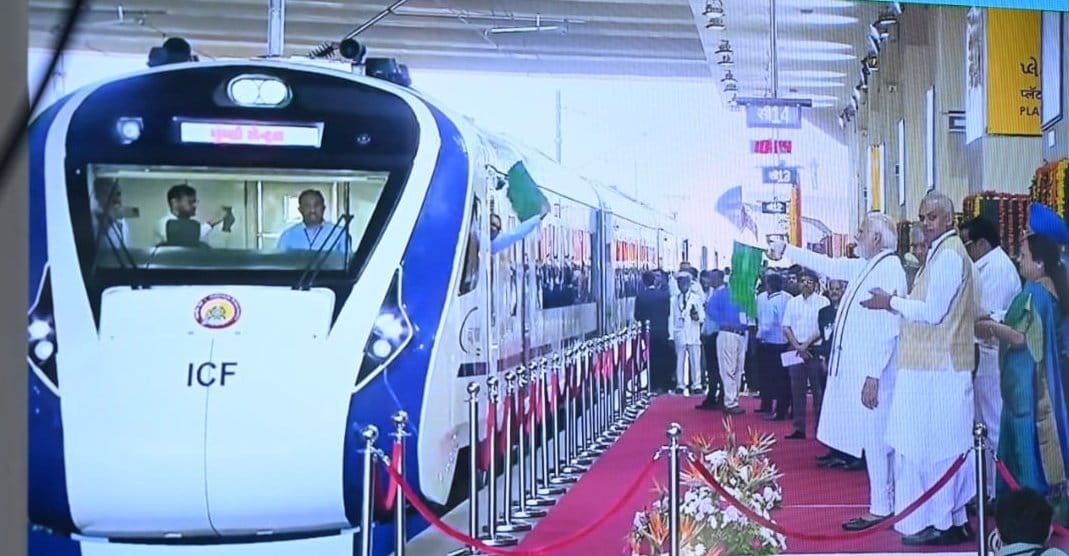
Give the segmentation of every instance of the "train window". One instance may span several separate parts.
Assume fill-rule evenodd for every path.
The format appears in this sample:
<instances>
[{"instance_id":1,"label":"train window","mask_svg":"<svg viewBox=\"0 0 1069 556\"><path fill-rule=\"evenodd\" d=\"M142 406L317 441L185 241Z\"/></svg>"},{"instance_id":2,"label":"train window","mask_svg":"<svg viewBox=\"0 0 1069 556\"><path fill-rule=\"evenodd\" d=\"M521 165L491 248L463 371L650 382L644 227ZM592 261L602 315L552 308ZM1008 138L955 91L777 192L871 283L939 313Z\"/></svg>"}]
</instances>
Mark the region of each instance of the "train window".
<instances>
[{"instance_id":1,"label":"train window","mask_svg":"<svg viewBox=\"0 0 1069 556\"><path fill-rule=\"evenodd\" d=\"M92 238L82 238L79 242L97 246L96 265L101 268L297 270L306 269L311 262L323 271L346 270L352 253L368 230L369 219L380 199L389 174L385 172L262 170L128 166L90 166L89 197L93 218Z\"/></svg>"},{"instance_id":2,"label":"train window","mask_svg":"<svg viewBox=\"0 0 1069 556\"><path fill-rule=\"evenodd\" d=\"M460 281L458 295L463 295L475 290L478 284L480 269L480 240L482 223L479 198L474 198L473 203L468 238L464 259L463 273Z\"/></svg>"}]
</instances>

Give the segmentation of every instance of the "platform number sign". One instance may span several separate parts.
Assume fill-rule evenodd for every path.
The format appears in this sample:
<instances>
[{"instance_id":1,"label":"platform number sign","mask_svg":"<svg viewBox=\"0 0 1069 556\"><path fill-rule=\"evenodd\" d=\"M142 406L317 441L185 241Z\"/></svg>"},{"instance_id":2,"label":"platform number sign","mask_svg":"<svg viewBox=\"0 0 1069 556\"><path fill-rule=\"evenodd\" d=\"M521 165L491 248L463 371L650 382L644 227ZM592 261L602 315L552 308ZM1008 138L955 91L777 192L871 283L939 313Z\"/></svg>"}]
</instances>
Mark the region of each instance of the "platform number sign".
<instances>
[{"instance_id":1,"label":"platform number sign","mask_svg":"<svg viewBox=\"0 0 1069 556\"><path fill-rule=\"evenodd\" d=\"M783 201L772 201L768 202L762 202L761 205L762 213L767 214L773 214L782 215L787 213L787 203Z\"/></svg>"},{"instance_id":2,"label":"platform number sign","mask_svg":"<svg viewBox=\"0 0 1069 556\"><path fill-rule=\"evenodd\" d=\"M747 126L751 128L801 128L801 106L795 105L774 105L766 104L762 105L752 104L746 106L746 118Z\"/></svg>"},{"instance_id":3,"label":"platform number sign","mask_svg":"<svg viewBox=\"0 0 1069 556\"><path fill-rule=\"evenodd\" d=\"M772 166L774 167L762 167L762 184L785 185L794 184L798 182L798 169L794 167Z\"/></svg>"}]
</instances>

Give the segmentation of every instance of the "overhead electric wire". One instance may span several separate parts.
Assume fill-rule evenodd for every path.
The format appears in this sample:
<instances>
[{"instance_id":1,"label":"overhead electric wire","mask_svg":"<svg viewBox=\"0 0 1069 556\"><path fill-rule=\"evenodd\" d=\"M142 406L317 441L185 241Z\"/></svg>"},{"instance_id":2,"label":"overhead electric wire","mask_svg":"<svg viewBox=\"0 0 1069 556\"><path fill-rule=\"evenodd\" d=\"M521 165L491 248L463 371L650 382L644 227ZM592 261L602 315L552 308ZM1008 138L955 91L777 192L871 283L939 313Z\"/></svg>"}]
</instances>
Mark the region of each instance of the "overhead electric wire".
<instances>
[{"instance_id":1,"label":"overhead electric wire","mask_svg":"<svg viewBox=\"0 0 1069 556\"><path fill-rule=\"evenodd\" d=\"M49 85L61 58L67 47L84 7L88 0L72 0L69 14L66 20L61 34L53 50L53 54L48 67L31 102L20 110L8 128L3 145L3 156L0 160L0 179L5 176L15 155L19 150L22 139L28 128L30 120L35 113ZM0 181L0 191L8 183Z\"/></svg>"}]
</instances>

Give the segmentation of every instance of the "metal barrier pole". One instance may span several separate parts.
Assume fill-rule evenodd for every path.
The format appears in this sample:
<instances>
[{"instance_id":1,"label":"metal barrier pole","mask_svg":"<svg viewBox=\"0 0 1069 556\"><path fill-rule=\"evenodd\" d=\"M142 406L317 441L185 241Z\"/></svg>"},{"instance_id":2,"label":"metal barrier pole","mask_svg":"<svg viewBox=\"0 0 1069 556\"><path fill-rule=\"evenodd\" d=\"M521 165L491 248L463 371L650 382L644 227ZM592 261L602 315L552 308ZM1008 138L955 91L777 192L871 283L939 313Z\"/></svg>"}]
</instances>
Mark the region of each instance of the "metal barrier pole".
<instances>
[{"instance_id":1,"label":"metal barrier pole","mask_svg":"<svg viewBox=\"0 0 1069 556\"><path fill-rule=\"evenodd\" d=\"M363 467L363 505L361 519L361 540L362 554L372 554L372 520L374 509L373 467L375 463L376 455L375 443L378 437L378 428L370 424L362 430L361 435L364 441Z\"/></svg>"},{"instance_id":2,"label":"metal barrier pole","mask_svg":"<svg viewBox=\"0 0 1069 556\"><path fill-rule=\"evenodd\" d=\"M559 383L560 374L563 369L560 354L554 354L553 363L543 382L543 421L542 426L543 448L543 489L549 489L551 485L566 485L575 483L577 478L561 473L561 442L567 442L567 436L560 431L558 395L554 392L553 379L557 378ZM553 448L551 453L549 446L549 431L552 431ZM560 489L562 494L565 489Z\"/></svg>"},{"instance_id":3,"label":"metal barrier pole","mask_svg":"<svg viewBox=\"0 0 1069 556\"><path fill-rule=\"evenodd\" d=\"M522 519L539 518L546 516L548 511L536 507L546 504L543 500L535 496L536 489L534 472L534 443L528 444L528 435L526 429L528 418L521 413L519 422L517 444L518 452L517 470L519 474L519 486L518 501L513 515ZM517 399L522 399L524 395L523 388L530 384L529 371L526 367L521 366L517 371ZM524 403L524 409L527 410L530 402Z\"/></svg>"},{"instance_id":4,"label":"metal barrier pole","mask_svg":"<svg viewBox=\"0 0 1069 556\"><path fill-rule=\"evenodd\" d=\"M528 395L531 408L530 428L527 433L530 449L530 456L528 462L528 468L530 475L530 487L528 504L534 506L552 506L557 502L548 496L554 496L562 493L563 489L545 489L540 486L539 470L541 466L539 456L545 456L546 445L539 447L538 442L539 425L536 421L537 410L543 409L539 400L547 362L546 358L540 358L537 365L530 368L528 384ZM542 477L543 482L546 477Z\"/></svg>"},{"instance_id":5,"label":"metal barrier pole","mask_svg":"<svg viewBox=\"0 0 1069 556\"><path fill-rule=\"evenodd\" d=\"M645 366L646 382L646 404L648 405L653 398L652 356L651 333L651 322L646 319L644 327L641 333L644 335L644 351L649 353L650 357L644 362Z\"/></svg>"},{"instance_id":6,"label":"metal barrier pole","mask_svg":"<svg viewBox=\"0 0 1069 556\"><path fill-rule=\"evenodd\" d=\"M479 537L481 541L490 546L500 547L513 546L519 542L516 538L498 533L498 511L500 504L497 489L497 451L498 451L496 430L490 430L487 447L490 454L488 469L489 478L488 483L488 505L486 535ZM499 380L492 376L487 379L488 400L490 408L495 411L500 399L499 392ZM508 500L511 484L507 484L505 488L505 512L509 513ZM505 420L507 426L512 426L507 416ZM510 462L511 458L506 458L506 462Z\"/></svg>"},{"instance_id":7,"label":"metal barrier pole","mask_svg":"<svg viewBox=\"0 0 1069 556\"><path fill-rule=\"evenodd\" d=\"M614 353L617 360L613 368L616 385L614 389L615 406L614 419L612 426L613 432L622 435L627 429L629 422L627 415L627 401L626 390L627 380L625 368L626 362L626 343L627 339L626 330L621 330L617 335L614 344Z\"/></svg>"},{"instance_id":8,"label":"metal barrier pole","mask_svg":"<svg viewBox=\"0 0 1069 556\"><path fill-rule=\"evenodd\" d=\"M578 369L578 360L576 356L577 350L572 349L567 352L561 382L561 391L564 397L564 425L562 429L564 451L556 456L560 464L556 471L565 475L580 472L577 466L573 465L576 455L576 447L579 431L575 430L578 426L575 416L575 405L574 393L572 389Z\"/></svg>"},{"instance_id":9,"label":"metal barrier pole","mask_svg":"<svg viewBox=\"0 0 1069 556\"><path fill-rule=\"evenodd\" d=\"M976 533L978 554L982 556L987 556L989 548L986 532L986 507L987 495L986 490L987 478L985 442L986 428L982 422L976 421L974 425L973 433L974 437L974 459L976 490L976 512L978 529Z\"/></svg>"},{"instance_id":10,"label":"metal barrier pole","mask_svg":"<svg viewBox=\"0 0 1069 556\"><path fill-rule=\"evenodd\" d=\"M618 432L613 429L613 406L615 402L614 393L612 389L612 384L615 373L615 355L616 347L613 343L612 334L603 338L601 355L603 362L608 364L608 368L603 370L600 374L602 387L601 396L602 411L600 412L601 420L599 427L600 432L598 441L600 446L605 449L610 448L619 436Z\"/></svg>"},{"instance_id":11,"label":"metal barrier pole","mask_svg":"<svg viewBox=\"0 0 1069 556\"><path fill-rule=\"evenodd\" d=\"M579 467L589 466L593 463L593 459L597 454L592 447L592 399L593 385L591 377L590 342L585 342L580 346L576 369L576 383L579 390L579 396L573 401L574 423L578 430L577 440L573 457L569 463Z\"/></svg>"},{"instance_id":12,"label":"metal barrier pole","mask_svg":"<svg viewBox=\"0 0 1069 556\"><path fill-rule=\"evenodd\" d=\"M680 502L680 455L681 447L679 442L682 431L682 427L677 423L673 423L668 427L667 434L669 441L669 526L670 556L680 556L680 515L681 511Z\"/></svg>"},{"instance_id":13,"label":"metal barrier pole","mask_svg":"<svg viewBox=\"0 0 1069 556\"><path fill-rule=\"evenodd\" d=\"M515 496L513 486L514 482L513 477L513 411L505 411L504 418L505 441L506 445L504 463L504 491L503 510L501 520L497 522L497 530L504 532L524 532L532 530L532 525L526 522L513 520L516 516L513 511L513 503L518 501L521 511L526 513L526 509L522 474L522 458L519 467L522 481L518 484L520 491L520 496ZM511 397L514 408L518 390L517 386L518 376L515 372L510 371L505 374L506 386L506 395ZM540 517L527 513L524 517Z\"/></svg>"},{"instance_id":14,"label":"metal barrier pole","mask_svg":"<svg viewBox=\"0 0 1069 556\"><path fill-rule=\"evenodd\" d=\"M395 526L395 556L404 556L407 536L405 498L400 483L396 487L394 512ZM401 460L397 466L397 472L400 477L404 477L406 443L405 439L408 435L407 431L408 417L406 411L398 411L393 418L395 429L394 437L396 442L400 445Z\"/></svg>"},{"instance_id":15,"label":"metal barrier pole","mask_svg":"<svg viewBox=\"0 0 1069 556\"><path fill-rule=\"evenodd\" d=\"M580 382L582 386L582 410L579 416L581 420L581 442L578 447L578 458L583 458L583 464L592 464L592 459L598 455L594 448L594 414L593 409L595 385L593 373L592 343L589 341L584 343L581 356Z\"/></svg>"},{"instance_id":16,"label":"metal barrier pole","mask_svg":"<svg viewBox=\"0 0 1069 556\"><path fill-rule=\"evenodd\" d=\"M469 416L469 488L469 508L468 535L472 538L478 538L479 529L478 488L477 472L478 464L478 395L481 388L476 382L472 382L467 385ZM449 553L449 556L474 555L480 552L473 546L469 546Z\"/></svg>"},{"instance_id":17,"label":"metal barrier pole","mask_svg":"<svg viewBox=\"0 0 1069 556\"><path fill-rule=\"evenodd\" d=\"M536 491L539 496L556 496L564 493L566 489L550 484L550 468L549 423L550 419L548 399L551 394L550 382L551 378L551 373L548 360L542 358L539 369L539 380L535 385L539 393L538 399L539 408L542 416L541 423L537 424L541 442L539 463L541 475L540 486ZM560 356L554 356L554 361L558 361ZM534 428L531 435L535 433Z\"/></svg>"}]
</instances>

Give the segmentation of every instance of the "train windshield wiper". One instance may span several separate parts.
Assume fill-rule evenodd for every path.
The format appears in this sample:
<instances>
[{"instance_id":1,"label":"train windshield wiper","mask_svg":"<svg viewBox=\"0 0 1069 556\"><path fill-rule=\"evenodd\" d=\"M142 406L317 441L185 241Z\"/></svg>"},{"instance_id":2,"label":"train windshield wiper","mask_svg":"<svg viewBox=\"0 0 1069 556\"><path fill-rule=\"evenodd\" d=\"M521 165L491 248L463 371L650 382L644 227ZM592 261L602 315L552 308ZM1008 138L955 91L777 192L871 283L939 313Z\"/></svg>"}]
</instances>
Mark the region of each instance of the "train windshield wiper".
<instances>
[{"instance_id":1,"label":"train windshield wiper","mask_svg":"<svg viewBox=\"0 0 1069 556\"><path fill-rule=\"evenodd\" d=\"M354 215L347 214L342 217L344 224L336 223L333 228L320 246L313 254L311 259L303 270L302 275L293 289L305 289L310 287L325 263L330 257L340 240L350 238L349 230ZM344 252L347 258L352 252L348 245Z\"/></svg>"}]
</instances>

